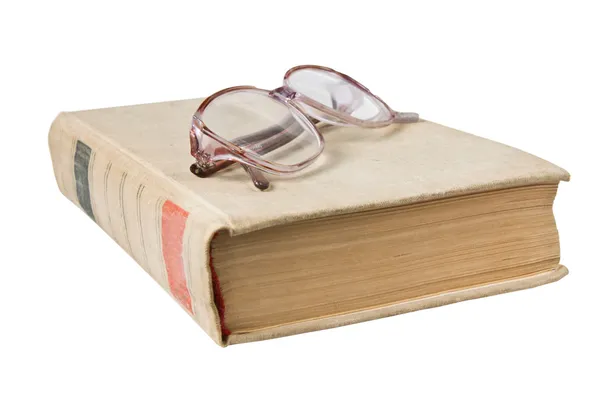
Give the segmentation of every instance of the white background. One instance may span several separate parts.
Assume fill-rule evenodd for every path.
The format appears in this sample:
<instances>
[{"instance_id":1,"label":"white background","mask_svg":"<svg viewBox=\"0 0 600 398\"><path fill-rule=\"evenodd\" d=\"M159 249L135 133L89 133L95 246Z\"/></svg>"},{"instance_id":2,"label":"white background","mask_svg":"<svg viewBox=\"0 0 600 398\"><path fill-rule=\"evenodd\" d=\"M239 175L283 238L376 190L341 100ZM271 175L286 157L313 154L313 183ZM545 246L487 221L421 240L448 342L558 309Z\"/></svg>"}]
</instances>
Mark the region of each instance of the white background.
<instances>
[{"instance_id":1,"label":"white background","mask_svg":"<svg viewBox=\"0 0 600 398\"><path fill-rule=\"evenodd\" d=\"M0 5L1 178L0 381L0 397L87 397L324 396L599 397L599 349L598 186L599 158L599 14L593 2L480 2L318 1L231 1L154 2L14 1ZM573 181L561 184L555 208L562 245L562 261L572 273L560 282L542 287L336 329L220 349L109 237L58 192L53 178L47 146L48 127L59 111L202 97L224 87L243 84L275 88L288 68L305 62L331 66L356 78L397 109L418 112L425 118L515 146L556 163L571 172Z\"/></svg>"}]
</instances>

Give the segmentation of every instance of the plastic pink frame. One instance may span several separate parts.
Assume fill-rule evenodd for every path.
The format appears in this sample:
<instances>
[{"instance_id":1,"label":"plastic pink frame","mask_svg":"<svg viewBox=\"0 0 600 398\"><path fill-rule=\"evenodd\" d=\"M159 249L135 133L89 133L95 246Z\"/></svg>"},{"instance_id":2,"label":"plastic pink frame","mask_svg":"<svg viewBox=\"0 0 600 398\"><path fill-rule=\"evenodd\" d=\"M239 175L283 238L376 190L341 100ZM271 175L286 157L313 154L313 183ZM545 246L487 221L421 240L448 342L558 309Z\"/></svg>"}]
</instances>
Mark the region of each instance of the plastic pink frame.
<instances>
[{"instance_id":1,"label":"plastic pink frame","mask_svg":"<svg viewBox=\"0 0 600 398\"><path fill-rule=\"evenodd\" d=\"M197 161L190 167L191 172L200 177L207 177L235 163L240 163L251 177L255 186L261 190L267 189L270 185L268 180L260 171L272 174L289 174L302 170L314 162L324 149L324 140L316 125L318 122L374 128L384 127L393 123L418 122L419 116L415 113L401 113L393 111L387 104L368 90L365 86L348 76L327 67L312 65L301 65L290 69L285 73L283 86L270 91L250 86L241 86L231 87L217 92L205 99L194 114L189 136L190 140L191 154ZM229 141L220 136L203 123L202 116L209 104L218 97L236 91L250 91L271 97L287 105L293 116L303 121L317 139L318 149L313 156L297 164L287 165L271 162L260 156L261 153L266 153L283 145L293 139L293 121L286 127L274 126L243 137L244 147L235 143L240 140ZM306 68L323 70L337 75L378 101L389 113L389 119L374 121L367 121L353 117L349 114L337 111L295 91L290 88L289 78L294 72ZM305 104L321 114L311 118L298 104Z\"/></svg>"}]
</instances>

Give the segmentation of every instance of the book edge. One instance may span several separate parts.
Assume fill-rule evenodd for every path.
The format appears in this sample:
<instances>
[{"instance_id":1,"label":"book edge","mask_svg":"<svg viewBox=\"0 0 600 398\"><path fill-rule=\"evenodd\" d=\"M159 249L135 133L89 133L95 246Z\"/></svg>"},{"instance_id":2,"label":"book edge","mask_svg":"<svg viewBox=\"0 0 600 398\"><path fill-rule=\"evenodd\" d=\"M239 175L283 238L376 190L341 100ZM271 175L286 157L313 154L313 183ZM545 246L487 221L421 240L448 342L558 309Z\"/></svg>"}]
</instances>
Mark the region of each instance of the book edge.
<instances>
[{"instance_id":1,"label":"book edge","mask_svg":"<svg viewBox=\"0 0 600 398\"><path fill-rule=\"evenodd\" d=\"M369 309L350 313L274 327L243 334L231 334L224 345L237 344L270 339L338 327L347 325L401 314L489 296L532 288L557 281L561 279L568 274L568 269L560 264L556 269L547 272L470 288L453 291L373 309Z\"/></svg>"},{"instance_id":2,"label":"book edge","mask_svg":"<svg viewBox=\"0 0 600 398\"><path fill-rule=\"evenodd\" d=\"M540 185L553 184L559 185L561 181L568 182L568 174L559 178L550 176L534 177L525 179L498 181L483 185L472 186L467 189L458 189L439 193L435 193L399 200L384 202L379 202L367 205L359 206L353 206L331 210L293 214L289 215L277 215L268 219L264 219L259 221L244 219L241 220L231 219L231 225L230 230L233 236L245 234L267 228L290 224L296 222L312 220L341 215L405 206L470 195L506 189Z\"/></svg>"}]
</instances>

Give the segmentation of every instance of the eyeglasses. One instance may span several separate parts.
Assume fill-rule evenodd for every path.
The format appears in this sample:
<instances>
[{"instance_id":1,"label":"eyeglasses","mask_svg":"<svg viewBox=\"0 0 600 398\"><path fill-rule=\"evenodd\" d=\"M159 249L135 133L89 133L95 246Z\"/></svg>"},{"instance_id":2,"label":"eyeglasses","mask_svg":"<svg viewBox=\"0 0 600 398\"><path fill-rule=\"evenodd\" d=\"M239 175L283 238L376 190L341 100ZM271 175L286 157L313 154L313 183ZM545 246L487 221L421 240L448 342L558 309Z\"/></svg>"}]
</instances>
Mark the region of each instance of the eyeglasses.
<instances>
[{"instance_id":1,"label":"eyeglasses","mask_svg":"<svg viewBox=\"0 0 600 398\"><path fill-rule=\"evenodd\" d=\"M300 171L314 162L324 149L324 140L316 125L317 123L368 128L379 128L395 123L418 122L419 114L396 112L364 86L350 77L327 67L311 65L303 65L292 68L285 74L283 86L270 91L250 86L240 86L224 89L205 99L193 116L190 134L191 155L197 160L190 168L191 172L199 177L207 177L238 162L242 165L258 189L265 190L271 185L263 173L278 174L288 174Z\"/></svg>"}]
</instances>

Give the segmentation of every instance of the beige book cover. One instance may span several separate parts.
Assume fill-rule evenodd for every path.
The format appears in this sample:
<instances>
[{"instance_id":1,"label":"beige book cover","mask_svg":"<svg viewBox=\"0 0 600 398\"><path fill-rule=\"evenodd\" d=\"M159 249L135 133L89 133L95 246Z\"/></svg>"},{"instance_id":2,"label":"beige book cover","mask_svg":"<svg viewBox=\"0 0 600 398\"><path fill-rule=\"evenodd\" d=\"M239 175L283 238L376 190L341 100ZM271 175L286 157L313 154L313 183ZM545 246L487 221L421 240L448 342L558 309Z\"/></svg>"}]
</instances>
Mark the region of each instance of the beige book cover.
<instances>
[{"instance_id":1,"label":"beige book cover","mask_svg":"<svg viewBox=\"0 0 600 398\"><path fill-rule=\"evenodd\" d=\"M565 170L537 157L511 147L427 121L410 124L398 124L375 130L347 127L327 126L322 131L326 141L325 153L312 166L292 177L272 177L274 188L266 192L256 190L241 167L234 167L208 178L200 179L191 173L188 135L191 117L201 100L196 99L84 111L60 113L50 129L49 142L55 175L60 191L80 208L140 264L197 322L215 342L221 345L258 340L333 327L500 293L532 287L557 280L566 275L567 269L561 265L550 271L461 290L445 292L381 307L354 311L237 334L227 334L222 315L222 299L211 265L211 241L217 232L235 236L295 222L394 207L495 190L568 181L569 175Z\"/></svg>"}]
</instances>

